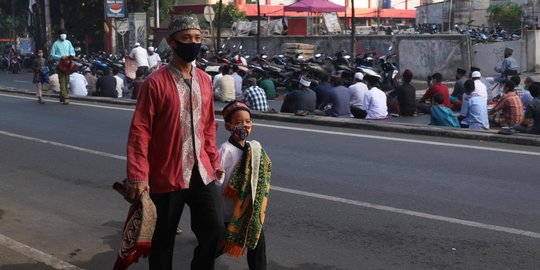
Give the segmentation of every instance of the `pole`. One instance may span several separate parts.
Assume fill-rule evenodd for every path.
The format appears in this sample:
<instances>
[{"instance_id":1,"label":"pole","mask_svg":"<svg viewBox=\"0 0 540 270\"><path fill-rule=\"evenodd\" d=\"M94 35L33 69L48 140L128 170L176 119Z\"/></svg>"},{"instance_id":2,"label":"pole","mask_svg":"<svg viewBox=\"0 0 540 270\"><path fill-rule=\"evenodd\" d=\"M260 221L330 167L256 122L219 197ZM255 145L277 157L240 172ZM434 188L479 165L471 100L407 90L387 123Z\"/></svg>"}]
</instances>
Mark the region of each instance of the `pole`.
<instances>
[{"instance_id":1,"label":"pole","mask_svg":"<svg viewBox=\"0 0 540 270\"><path fill-rule=\"evenodd\" d=\"M450 0L449 4L448 21L448 32L449 34L452 28L451 26L452 18L451 16L452 12L452 6L453 2L454 1Z\"/></svg>"},{"instance_id":2,"label":"pole","mask_svg":"<svg viewBox=\"0 0 540 270\"><path fill-rule=\"evenodd\" d=\"M221 34L222 15L222 11L223 1L221 0L219 0L218 12L217 17L217 25L216 44L216 51L213 53L215 54L220 50Z\"/></svg>"},{"instance_id":3,"label":"pole","mask_svg":"<svg viewBox=\"0 0 540 270\"><path fill-rule=\"evenodd\" d=\"M11 1L12 11L12 35L11 35L13 39L13 44L16 45L15 37L16 39L15 32L16 34L15 27L15 0L13 0Z\"/></svg>"},{"instance_id":4,"label":"pole","mask_svg":"<svg viewBox=\"0 0 540 270\"><path fill-rule=\"evenodd\" d=\"M50 0L44 0L45 6L44 5L45 15L45 35L46 45L44 45L48 48L50 48L52 44L52 31L51 26L50 7Z\"/></svg>"},{"instance_id":5,"label":"pole","mask_svg":"<svg viewBox=\"0 0 540 270\"><path fill-rule=\"evenodd\" d=\"M155 6L156 11L155 18L155 24L156 28L159 28L160 26L160 13L159 15L160 11L159 0L155 0L155 4L156 8Z\"/></svg>"},{"instance_id":6,"label":"pole","mask_svg":"<svg viewBox=\"0 0 540 270\"><path fill-rule=\"evenodd\" d=\"M355 22L354 24L355 18L355 11L354 0L351 0L351 6L352 10L351 17L351 54L354 58L355 52Z\"/></svg>"},{"instance_id":7,"label":"pole","mask_svg":"<svg viewBox=\"0 0 540 270\"><path fill-rule=\"evenodd\" d=\"M260 53L260 33L261 29L260 20L260 0L257 0L257 34L256 39L257 55L261 54Z\"/></svg>"},{"instance_id":8,"label":"pole","mask_svg":"<svg viewBox=\"0 0 540 270\"><path fill-rule=\"evenodd\" d=\"M379 31L380 25L380 12L381 4L381 0L377 0L377 29L378 27L377 31Z\"/></svg>"}]
</instances>

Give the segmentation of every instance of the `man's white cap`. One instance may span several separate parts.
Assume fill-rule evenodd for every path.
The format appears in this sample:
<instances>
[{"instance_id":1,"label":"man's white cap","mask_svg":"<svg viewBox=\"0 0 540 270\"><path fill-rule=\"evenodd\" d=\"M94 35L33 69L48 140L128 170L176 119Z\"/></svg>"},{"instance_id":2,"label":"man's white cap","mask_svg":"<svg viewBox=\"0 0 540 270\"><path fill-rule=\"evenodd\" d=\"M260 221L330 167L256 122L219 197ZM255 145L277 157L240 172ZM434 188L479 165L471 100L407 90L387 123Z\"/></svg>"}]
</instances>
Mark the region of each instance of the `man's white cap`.
<instances>
[{"instance_id":1,"label":"man's white cap","mask_svg":"<svg viewBox=\"0 0 540 270\"><path fill-rule=\"evenodd\" d=\"M481 73L478 71L474 71L473 73L472 71L471 77L474 78L479 78L481 77Z\"/></svg>"},{"instance_id":2,"label":"man's white cap","mask_svg":"<svg viewBox=\"0 0 540 270\"><path fill-rule=\"evenodd\" d=\"M307 87L309 87L311 83L312 82L307 80L302 77L301 76L299 83L304 86Z\"/></svg>"},{"instance_id":3,"label":"man's white cap","mask_svg":"<svg viewBox=\"0 0 540 270\"><path fill-rule=\"evenodd\" d=\"M154 47L150 46L152 47L148 47L148 51L150 52L154 52Z\"/></svg>"},{"instance_id":4,"label":"man's white cap","mask_svg":"<svg viewBox=\"0 0 540 270\"><path fill-rule=\"evenodd\" d=\"M137 47L141 45L140 44L139 42L136 42L133 47Z\"/></svg>"},{"instance_id":5,"label":"man's white cap","mask_svg":"<svg viewBox=\"0 0 540 270\"><path fill-rule=\"evenodd\" d=\"M358 73L355 73L354 77L359 80L363 80L364 76L364 74L360 72L356 72Z\"/></svg>"}]
</instances>

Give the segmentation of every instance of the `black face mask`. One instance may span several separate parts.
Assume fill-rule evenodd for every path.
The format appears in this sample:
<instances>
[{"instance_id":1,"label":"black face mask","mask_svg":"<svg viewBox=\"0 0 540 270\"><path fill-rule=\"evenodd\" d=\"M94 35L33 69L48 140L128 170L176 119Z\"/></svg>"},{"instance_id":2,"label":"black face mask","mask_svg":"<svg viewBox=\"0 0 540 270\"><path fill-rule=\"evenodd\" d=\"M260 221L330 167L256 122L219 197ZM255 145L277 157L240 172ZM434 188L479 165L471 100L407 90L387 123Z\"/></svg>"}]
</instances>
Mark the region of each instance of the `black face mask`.
<instances>
[{"instance_id":1,"label":"black face mask","mask_svg":"<svg viewBox=\"0 0 540 270\"><path fill-rule=\"evenodd\" d=\"M201 47L201 43L183 43L178 41L173 38L172 40L173 40L176 46L175 52L177 56L181 58L185 61L187 62L191 62L196 59L199 54Z\"/></svg>"}]
</instances>

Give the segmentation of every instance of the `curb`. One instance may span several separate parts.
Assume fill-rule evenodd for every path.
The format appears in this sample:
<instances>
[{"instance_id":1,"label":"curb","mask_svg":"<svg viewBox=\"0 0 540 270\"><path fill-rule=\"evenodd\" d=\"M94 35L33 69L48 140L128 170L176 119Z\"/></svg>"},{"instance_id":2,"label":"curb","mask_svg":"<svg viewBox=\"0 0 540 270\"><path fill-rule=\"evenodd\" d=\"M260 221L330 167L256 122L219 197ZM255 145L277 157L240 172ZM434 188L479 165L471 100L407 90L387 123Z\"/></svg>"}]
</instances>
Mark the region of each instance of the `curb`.
<instances>
[{"instance_id":1,"label":"curb","mask_svg":"<svg viewBox=\"0 0 540 270\"><path fill-rule=\"evenodd\" d=\"M439 137L443 137L474 140L496 142L521 145L540 146L540 136L527 134L500 135L493 130L487 131L449 128L412 124L405 124L384 122L384 120L373 120L334 118L323 116L310 115L306 116L298 116L288 113L266 113L253 111L252 115L254 119L259 119L304 124L319 125L333 127L348 128L390 132ZM115 99L104 97L70 97L71 100L78 100L99 103L103 103L127 106L135 106L137 101L129 99ZM14 88L0 87L0 92L28 95L35 96L35 91L25 90L19 90ZM58 94L46 94L43 96L52 97L58 97ZM216 109L215 111L216 115L220 115L222 110Z\"/></svg>"}]
</instances>

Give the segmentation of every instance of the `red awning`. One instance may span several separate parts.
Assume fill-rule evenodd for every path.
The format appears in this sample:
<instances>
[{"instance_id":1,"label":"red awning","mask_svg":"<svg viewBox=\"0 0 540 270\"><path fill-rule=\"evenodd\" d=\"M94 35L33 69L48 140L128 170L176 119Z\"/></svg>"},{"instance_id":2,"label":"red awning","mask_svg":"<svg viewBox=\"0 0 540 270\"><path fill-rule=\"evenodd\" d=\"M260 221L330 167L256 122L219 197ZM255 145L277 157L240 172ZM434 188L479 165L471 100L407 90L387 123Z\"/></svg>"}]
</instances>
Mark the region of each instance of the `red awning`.
<instances>
[{"instance_id":1,"label":"red awning","mask_svg":"<svg viewBox=\"0 0 540 270\"><path fill-rule=\"evenodd\" d=\"M320 13L329 12L344 12L346 9L346 7L334 3L327 0L300 0L295 3L288 5L284 7L284 11L305 12L316 12Z\"/></svg>"}]
</instances>

